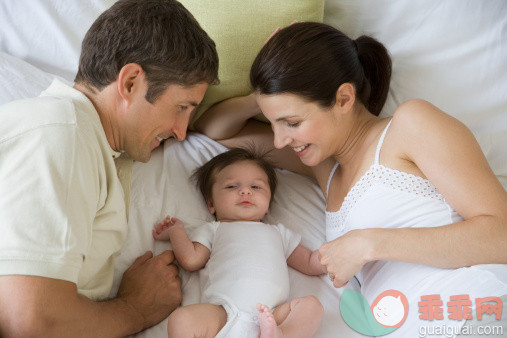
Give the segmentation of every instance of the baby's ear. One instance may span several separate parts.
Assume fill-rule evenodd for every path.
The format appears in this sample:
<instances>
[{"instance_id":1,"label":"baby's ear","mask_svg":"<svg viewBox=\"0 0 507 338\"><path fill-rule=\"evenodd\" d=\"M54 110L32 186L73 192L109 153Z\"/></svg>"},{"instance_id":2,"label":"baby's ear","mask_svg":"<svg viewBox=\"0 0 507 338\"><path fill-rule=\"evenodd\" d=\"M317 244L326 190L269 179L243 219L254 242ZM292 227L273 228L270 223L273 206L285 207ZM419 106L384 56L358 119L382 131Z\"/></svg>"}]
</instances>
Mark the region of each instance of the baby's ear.
<instances>
[{"instance_id":1,"label":"baby's ear","mask_svg":"<svg viewBox=\"0 0 507 338\"><path fill-rule=\"evenodd\" d=\"M213 204L213 202L211 199L206 202L207 206L208 209L211 214L215 215L216 211Z\"/></svg>"}]
</instances>

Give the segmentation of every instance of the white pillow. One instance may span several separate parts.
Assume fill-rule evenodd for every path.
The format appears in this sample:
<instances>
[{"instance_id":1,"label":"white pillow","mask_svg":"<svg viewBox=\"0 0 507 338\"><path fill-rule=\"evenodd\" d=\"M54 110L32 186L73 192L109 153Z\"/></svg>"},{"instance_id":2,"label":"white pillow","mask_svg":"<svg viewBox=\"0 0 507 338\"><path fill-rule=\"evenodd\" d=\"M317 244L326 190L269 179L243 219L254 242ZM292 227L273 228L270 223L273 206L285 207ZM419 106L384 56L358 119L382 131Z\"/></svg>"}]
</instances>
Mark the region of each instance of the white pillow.
<instances>
[{"instance_id":1,"label":"white pillow","mask_svg":"<svg viewBox=\"0 0 507 338\"><path fill-rule=\"evenodd\" d=\"M382 115L391 115L399 104L411 98L422 98L434 104L447 113L457 118L468 126L476 136L491 166L503 184L507 189L507 78L504 73L507 68L507 3L503 0L476 1L472 0L421 0L403 1L381 0L326 0L323 21L336 27L353 38L366 34L371 35L386 45L391 53L393 64L393 73L390 91Z\"/></svg>"},{"instance_id":2,"label":"white pillow","mask_svg":"<svg viewBox=\"0 0 507 338\"><path fill-rule=\"evenodd\" d=\"M72 82L77 71L82 39L94 20L106 9L113 4L116 0L88 0L84 1L50 0L21 1L17 0L1 0L0 5L0 20L2 24L0 30L0 50L29 62L44 71L58 75Z\"/></svg>"},{"instance_id":3,"label":"white pillow","mask_svg":"<svg viewBox=\"0 0 507 338\"><path fill-rule=\"evenodd\" d=\"M2 52L0 52L0 105L18 99L33 97L37 96L50 85L53 79L57 76L43 71L25 61Z\"/></svg>"}]
</instances>

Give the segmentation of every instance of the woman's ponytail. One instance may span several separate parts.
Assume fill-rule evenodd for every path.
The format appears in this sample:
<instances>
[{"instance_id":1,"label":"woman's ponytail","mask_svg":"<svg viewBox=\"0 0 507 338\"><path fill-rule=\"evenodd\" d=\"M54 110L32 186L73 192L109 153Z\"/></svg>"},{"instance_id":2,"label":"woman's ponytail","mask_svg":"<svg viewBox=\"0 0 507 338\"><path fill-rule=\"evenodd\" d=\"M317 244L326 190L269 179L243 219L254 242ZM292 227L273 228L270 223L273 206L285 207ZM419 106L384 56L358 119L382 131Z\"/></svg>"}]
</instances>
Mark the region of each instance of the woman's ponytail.
<instances>
[{"instance_id":1,"label":"woman's ponytail","mask_svg":"<svg viewBox=\"0 0 507 338\"><path fill-rule=\"evenodd\" d=\"M365 81L363 93L358 93L364 104L371 113L378 116L384 105L388 94L392 69L391 59L387 50L380 42L371 37L363 35L354 41L357 48L358 56L364 72Z\"/></svg>"},{"instance_id":2,"label":"woman's ponytail","mask_svg":"<svg viewBox=\"0 0 507 338\"><path fill-rule=\"evenodd\" d=\"M336 102L336 94L340 84L349 83L355 85L357 101L362 103L372 114L378 115L384 105L389 87L391 72L391 61L386 49L381 43L370 37L362 36L355 41L333 27L322 23L304 22L291 25L278 32L266 43L257 56L251 68L250 79L253 89L262 94L271 94L290 93L298 95L312 102L318 102L322 107L331 108Z\"/></svg>"}]
</instances>

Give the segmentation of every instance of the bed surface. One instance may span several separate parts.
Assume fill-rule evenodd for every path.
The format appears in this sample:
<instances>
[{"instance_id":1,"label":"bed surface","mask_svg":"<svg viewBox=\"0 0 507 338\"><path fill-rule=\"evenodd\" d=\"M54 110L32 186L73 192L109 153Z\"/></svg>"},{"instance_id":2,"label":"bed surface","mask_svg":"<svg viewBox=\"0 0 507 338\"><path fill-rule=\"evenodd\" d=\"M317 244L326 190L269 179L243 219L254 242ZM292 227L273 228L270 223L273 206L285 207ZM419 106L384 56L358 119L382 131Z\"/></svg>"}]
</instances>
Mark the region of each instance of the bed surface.
<instances>
[{"instance_id":1,"label":"bed surface","mask_svg":"<svg viewBox=\"0 0 507 338\"><path fill-rule=\"evenodd\" d=\"M412 98L426 99L467 125L477 138L491 166L503 185L507 188L507 79L507 2L500 0L481 1L467 0L425 0L403 1L377 0L325 0L324 20L355 38L362 34L370 34L384 43L391 53L393 61L393 76L390 91L382 116L389 116L400 103ZM0 4L0 104L21 98L35 96L47 87L56 75L71 83L76 71L82 37L95 18L115 1L95 0L86 1L44 0L25 2L14 0L3 0ZM188 181L189 172L226 148L198 133L191 133L185 142L166 141L163 147L155 150L149 163L134 163L129 218L129 234L124 248L117 260L115 282L112 293L114 295L123 272L135 258L148 250L158 253L171 247L169 243L153 241L150 230L168 214L177 216L193 227L211 218L199 193ZM303 235L303 243L312 249L318 248L324 241L324 199L315 182L303 176L278 169L279 185L267 222L280 222ZM326 277L309 277L290 269L291 298L312 294L318 297L325 307L325 317L316 337L362 337L344 323L339 312L339 299L343 289L334 289ZM182 272L184 305L198 302L200 294L197 273ZM141 337L166 337L166 321L137 335ZM507 281L506 266L487 266L493 271ZM352 281L346 288L356 287Z\"/></svg>"}]
</instances>

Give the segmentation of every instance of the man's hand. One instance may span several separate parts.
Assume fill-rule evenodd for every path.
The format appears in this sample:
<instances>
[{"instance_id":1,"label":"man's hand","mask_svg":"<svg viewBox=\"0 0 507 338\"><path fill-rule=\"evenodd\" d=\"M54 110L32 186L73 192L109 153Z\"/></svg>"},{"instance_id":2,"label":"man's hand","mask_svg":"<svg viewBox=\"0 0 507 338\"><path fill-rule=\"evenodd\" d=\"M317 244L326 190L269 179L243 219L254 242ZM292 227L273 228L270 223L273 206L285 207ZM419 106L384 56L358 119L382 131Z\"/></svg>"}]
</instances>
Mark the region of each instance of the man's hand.
<instances>
[{"instance_id":1,"label":"man's hand","mask_svg":"<svg viewBox=\"0 0 507 338\"><path fill-rule=\"evenodd\" d=\"M118 293L117 298L123 300L138 313L142 320L143 324L143 328L148 328L158 323L170 314L181 302L182 297L181 290L181 281L178 275L178 268L173 264L174 260L173 252L168 250L157 256L153 257L153 253L149 251L137 258L131 267L125 271Z\"/></svg>"}]
</instances>

